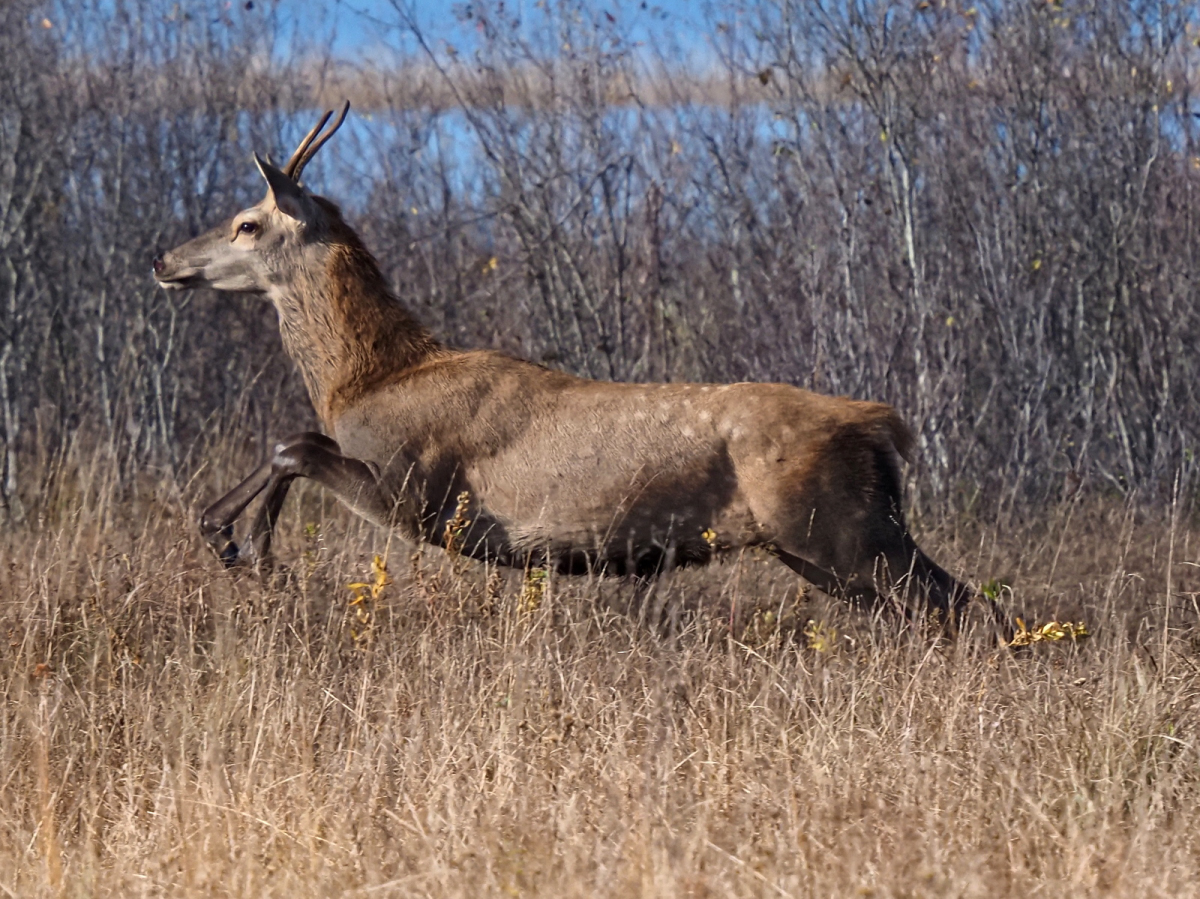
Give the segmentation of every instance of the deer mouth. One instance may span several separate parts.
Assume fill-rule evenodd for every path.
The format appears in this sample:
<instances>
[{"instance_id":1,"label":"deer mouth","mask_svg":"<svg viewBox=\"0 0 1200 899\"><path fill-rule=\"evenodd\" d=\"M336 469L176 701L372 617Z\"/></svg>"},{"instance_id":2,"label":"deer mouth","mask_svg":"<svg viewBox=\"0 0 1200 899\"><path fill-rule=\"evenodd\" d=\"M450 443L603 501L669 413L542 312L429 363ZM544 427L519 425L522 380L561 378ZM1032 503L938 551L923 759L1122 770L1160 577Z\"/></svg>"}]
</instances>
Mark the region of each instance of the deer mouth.
<instances>
[{"instance_id":1,"label":"deer mouth","mask_svg":"<svg viewBox=\"0 0 1200 899\"><path fill-rule=\"evenodd\" d=\"M204 282L199 270L194 267L174 267L163 256L159 256L154 259L152 266L155 279L162 287L170 289L183 289L201 286Z\"/></svg>"},{"instance_id":2,"label":"deer mouth","mask_svg":"<svg viewBox=\"0 0 1200 899\"><path fill-rule=\"evenodd\" d=\"M167 289L178 290L201 286L203 282L197 275L185 275L165 277L155 275L157 282L163 287Z\"/></svg>"}]
</instances>

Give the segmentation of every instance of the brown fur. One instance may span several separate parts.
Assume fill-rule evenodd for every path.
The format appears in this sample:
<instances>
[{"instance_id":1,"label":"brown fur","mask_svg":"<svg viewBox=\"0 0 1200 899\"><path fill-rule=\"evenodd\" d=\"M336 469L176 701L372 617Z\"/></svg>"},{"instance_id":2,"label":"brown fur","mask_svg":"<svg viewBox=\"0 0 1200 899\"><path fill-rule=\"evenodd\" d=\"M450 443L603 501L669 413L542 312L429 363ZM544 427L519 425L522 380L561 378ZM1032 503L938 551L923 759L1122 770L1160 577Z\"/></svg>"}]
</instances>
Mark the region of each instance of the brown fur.
<instances>
[{"instance_id":1,"label":"brown fur","mask_svg":"<svg viewBox=\"0 0 1200 899\"><path fill-rule=\"evenodd\" d=\"M439 543L464 494L471 526L461 539L462 552L515 565L539 564L645 574L676 563L707 561L715 552L755 545L771 545L785 563L826 590L869 596L911 582L938 608L957 611L971 594L917 549L903 522L898 464L911 453L912 434L892 408L881 404L824 396L782 384L624 384L585 380L491 351L448 351L391 294L374 259L330 202L310 195L280 172L260 162L271 189L263 202L160 260L155 273L167 286L199 286L264 293L277 305L286 350L296 360L327 433L281 443L274 459L206 513L204 529L220 552L234 520L258 491L268 491L252 535L264 552L289 479L299 476L317 478L357 512L415 538ZM244 240L238 226L246 219L261 225Z\"/></svg>"},{"instance_id":2,"label":"brown fur","mask_svg":"<svg viewBox=\"0 0 1200 899\"><path fill-rule=\"evenodd\" d=\"M327 425L357 402L404 371L444 351L436 339L408 313L390 293L373 257L338 217L339 228L333 231L325 273L328 305L336 324L330 339L342 343L342 349L328 388L325 408L318 412Z\"/></svg>"}]
</instances>

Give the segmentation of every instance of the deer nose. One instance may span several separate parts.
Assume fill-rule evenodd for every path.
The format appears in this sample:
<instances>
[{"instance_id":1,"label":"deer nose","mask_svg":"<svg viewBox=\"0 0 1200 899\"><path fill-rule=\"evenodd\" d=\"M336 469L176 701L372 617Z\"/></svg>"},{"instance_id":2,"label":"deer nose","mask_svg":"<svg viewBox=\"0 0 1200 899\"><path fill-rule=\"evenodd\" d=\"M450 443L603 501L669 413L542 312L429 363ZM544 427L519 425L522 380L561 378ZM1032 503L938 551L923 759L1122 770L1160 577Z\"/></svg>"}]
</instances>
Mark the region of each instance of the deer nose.
<instances>
[{"instance_id":1,"label":"deer nose","mask_svg":"<svg viewBox=\"0 0 1200 899\"><path fill-rule=\"evenodd\" d=\"M164 268L164 261L163 256L160 254L153 259L152 266L154 274L161 274Z\"/></svg>"}]
</instances>

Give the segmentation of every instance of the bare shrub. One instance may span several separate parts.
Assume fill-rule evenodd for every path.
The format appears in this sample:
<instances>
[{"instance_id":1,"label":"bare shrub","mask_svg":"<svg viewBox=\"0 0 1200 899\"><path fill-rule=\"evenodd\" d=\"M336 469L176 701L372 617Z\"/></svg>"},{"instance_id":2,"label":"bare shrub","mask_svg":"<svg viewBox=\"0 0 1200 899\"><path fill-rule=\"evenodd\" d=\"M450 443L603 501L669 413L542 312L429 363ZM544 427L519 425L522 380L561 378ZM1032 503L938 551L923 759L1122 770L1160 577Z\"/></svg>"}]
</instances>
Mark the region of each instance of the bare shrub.
<instances>
[{"instance_id":1,"label":"bare shrub","mask_svg":"<svg viewBox=\"0 0 1200 899\"><path fill-rule=\"evenodd\" d=\"M260 398L286 395L305 408L264 310L210 298L179 306L145 278L145 260L159 247L246 202L257 188L243 164L250 151L282 147L299 127L292 114L329 89L360 94L376 107L313 177L349 207L406 301L456 343L496 345L592 376L627 379L775 379L892 402L920 427L919 508L1020 508L1086 482L1092 490L1155 495L1192 468L1196 233L1191 212L1197 179L1194 27L1185 4L1161 4L1149 29L1137 4L832 5L765 1L716 9L702 67L665 42L640 47L636 10L611 18L583 3L550 4L517 23L501 4L464 7L478 36L472 48L451 48L399 16L417 39L397 72L333 60L319 45L289 45L274 6L234 7L210 22L158 0L145 0L117 17L84 5L7 4L4 11L4 316L0 400L4 408L3 498L12 518L42 490L74 433L85 432L133 469L151 462L176 470L212 418L249 403L258 441L281 424L262 415Z\"/></svg>"}]
</instances>

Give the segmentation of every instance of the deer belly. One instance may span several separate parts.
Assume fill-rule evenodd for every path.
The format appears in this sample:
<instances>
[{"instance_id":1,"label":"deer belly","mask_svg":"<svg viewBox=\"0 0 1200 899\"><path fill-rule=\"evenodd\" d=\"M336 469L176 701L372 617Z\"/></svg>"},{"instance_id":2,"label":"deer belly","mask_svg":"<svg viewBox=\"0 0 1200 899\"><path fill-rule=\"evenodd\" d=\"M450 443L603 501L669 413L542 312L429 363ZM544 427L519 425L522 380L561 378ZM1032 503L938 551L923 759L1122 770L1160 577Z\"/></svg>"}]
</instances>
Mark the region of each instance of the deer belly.
<instances>
[{"instance_id":1,"label":"deer belly","mask_svg":"<svg viewBox=\"0 0 1200 899\"><path fill-rule=\"evenodd\" d=\"M486 495L481 497L489 518L497 522L490 532L505 535L504 555L574 573L602 568L613 574L646 573L666 567L707 562L718 546L754 542L753 525L747 508L736 495L704 478L688 482L667 478L656 484L634 484L625 490L603 489L603 485L574 482L557 489L549 484L540 496L509 497L493 506Z\"/></svg>"}]
</instances>

